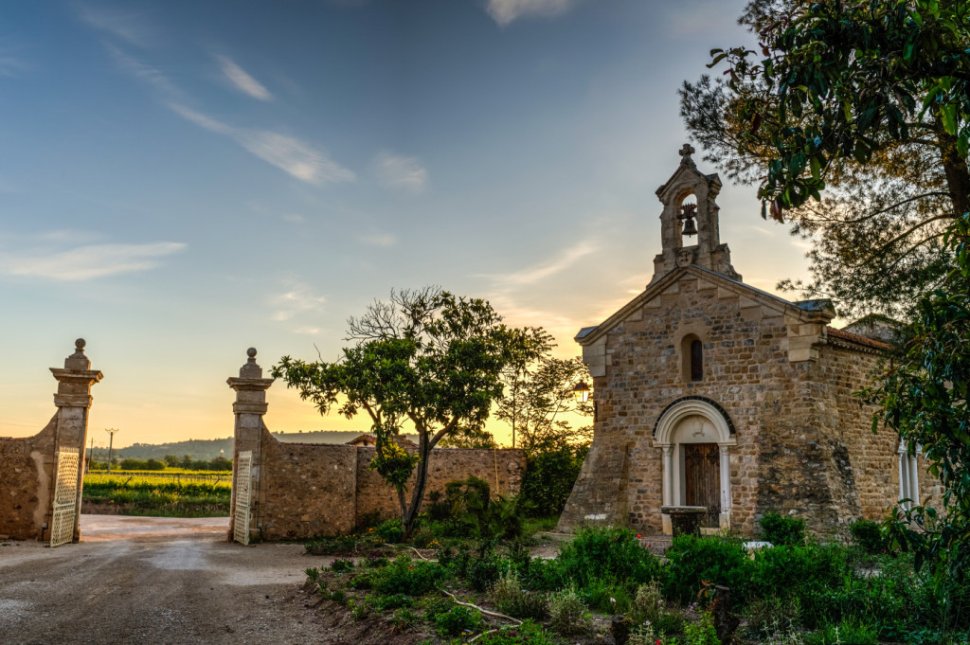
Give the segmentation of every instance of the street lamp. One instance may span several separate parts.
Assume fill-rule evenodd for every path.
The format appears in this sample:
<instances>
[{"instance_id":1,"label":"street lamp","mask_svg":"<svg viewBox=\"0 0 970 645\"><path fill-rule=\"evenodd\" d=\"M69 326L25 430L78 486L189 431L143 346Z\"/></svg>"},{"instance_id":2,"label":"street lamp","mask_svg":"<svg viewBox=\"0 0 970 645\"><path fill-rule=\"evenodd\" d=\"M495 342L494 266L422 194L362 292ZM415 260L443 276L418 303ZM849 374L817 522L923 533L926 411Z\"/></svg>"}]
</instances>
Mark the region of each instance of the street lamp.
<instances>
[{"instance_id":1,"label":"street lamp","mask_svg":"<svg viewBox=\"0 0 970 645\"><path fill-rule=\"evenodd\" d=\"M573 389L573 393L575 398L578 403L585 403L589 400L591 391L589 385L584 381L580 381Z\"/></svg>"},{"instance_id":2,"label":"street lamp","mask_svg":"<svg viewBox=\"0 0 970 645\"><path fill-rule=\"evenodd\" d=\"M105 430L109 435L109 449L108 456L107 471L110 472L111 468L112 458L113 438L114 434L121 430L114 428L106 428Z\"/></svg>"}]
</instances>

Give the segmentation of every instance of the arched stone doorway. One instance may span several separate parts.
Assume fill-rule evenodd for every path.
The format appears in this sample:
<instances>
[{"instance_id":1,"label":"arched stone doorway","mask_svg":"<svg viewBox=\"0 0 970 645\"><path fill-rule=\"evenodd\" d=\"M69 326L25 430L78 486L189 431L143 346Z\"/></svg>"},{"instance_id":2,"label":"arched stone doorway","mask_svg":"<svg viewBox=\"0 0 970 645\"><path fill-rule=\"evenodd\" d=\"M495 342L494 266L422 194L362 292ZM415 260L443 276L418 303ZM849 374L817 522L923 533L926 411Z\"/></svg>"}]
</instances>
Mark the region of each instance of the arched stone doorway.
<instances>
[{"instance_id":1,"label":"arched stone doorway","mask_svg":"<svg viewBox=\"0 0 970 645\"><path fill-rule=\"evenodd\" d=\"M706 506L710 511L702 526L729 529L732 500L730 481L730 449L736 442L730 422L723 410L712 401L697 397L680 399L669 406L661 415L654 432L654 446L662 451L662 493L664 506ZM671 533L670 517L664 514L662 521L664 532Z\"/></svg>"}]
</instances>

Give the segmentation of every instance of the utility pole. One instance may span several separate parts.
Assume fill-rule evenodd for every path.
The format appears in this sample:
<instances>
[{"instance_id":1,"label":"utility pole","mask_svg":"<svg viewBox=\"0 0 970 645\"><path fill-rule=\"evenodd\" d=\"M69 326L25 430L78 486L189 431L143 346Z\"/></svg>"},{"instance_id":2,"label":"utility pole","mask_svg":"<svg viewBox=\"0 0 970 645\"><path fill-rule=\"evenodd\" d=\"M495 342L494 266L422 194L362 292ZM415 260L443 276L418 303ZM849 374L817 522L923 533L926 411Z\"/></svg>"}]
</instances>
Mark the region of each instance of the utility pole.
<instances>
[{"instance_id":1,"label":"utility pole","mask_svg":"<svg viewBox=\"0 0 970 645\"><path fill-rule=\"evenodd\" d=\"M106 428L105 430L109 435L109 445L108 458L107 471L110 472L111 470L112 458L113 438L114 434L121 430L114 428Z\"/></svg>"}]
</instances>

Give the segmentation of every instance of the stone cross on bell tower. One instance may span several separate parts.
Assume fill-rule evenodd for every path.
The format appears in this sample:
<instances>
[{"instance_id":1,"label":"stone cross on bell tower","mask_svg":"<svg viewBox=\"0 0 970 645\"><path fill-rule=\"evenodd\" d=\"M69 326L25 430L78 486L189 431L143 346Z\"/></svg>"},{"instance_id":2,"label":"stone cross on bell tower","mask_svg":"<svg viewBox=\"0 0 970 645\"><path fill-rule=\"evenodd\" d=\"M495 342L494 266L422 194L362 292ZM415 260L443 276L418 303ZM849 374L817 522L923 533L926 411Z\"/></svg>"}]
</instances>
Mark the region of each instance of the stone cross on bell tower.
<instances>
[{"instance_id":1,"label":"stone cross on bell tower","mask_svg":"<svg viewBox=\"0 0 970 645\"><path fill-rule=\"evenodd\" d=\"M712 270L739 281L741 277L731 265L729 247L719 241L719 208L715 201L722 184L717 174L705 175L699 172L691 156L696 150L686 143L679 151L681 158L679 167L665 184L655 192L664 206L661 214L662 252L654 258L655 271L652 281L657 280L676 268L695 265Z\"/></svg>"}]
</instances>

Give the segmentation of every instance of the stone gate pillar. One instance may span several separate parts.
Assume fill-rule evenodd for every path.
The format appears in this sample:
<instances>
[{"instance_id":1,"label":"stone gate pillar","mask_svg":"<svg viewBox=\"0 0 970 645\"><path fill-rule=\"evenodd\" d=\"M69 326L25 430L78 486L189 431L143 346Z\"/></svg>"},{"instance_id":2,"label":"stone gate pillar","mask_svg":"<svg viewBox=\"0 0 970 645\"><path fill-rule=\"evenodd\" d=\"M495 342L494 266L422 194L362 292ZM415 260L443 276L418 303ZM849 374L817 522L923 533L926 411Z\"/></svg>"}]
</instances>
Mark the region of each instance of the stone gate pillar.
<instances>
[{"instance_id":1,"label":"stone gate pillar","mask_svg":"<svg viewBox=\"0 0 970 645\"><path fill-rule=\"evenodd\" d=\"M251 453L250 480L249 486L250 496L250 503L248 511L250 534L257 532L259 513L259 499L262 459L261 450L264 425L262 418L267 411L266 392L275 379L262 377L262 369L256 362L257 349L249 347L247 362L240 368L238 377L232 377L227 380L228 385L237 393L233 408L235 417L234 436L232 499L231 517L228 538L232 542L236 526L237 496L240 480L240 453Z\"/></svg>"},{"instance_id":2,"label":"stone gate pillar","mask_svg":"<svg viewBox=\"0 0 970 645\"><path fill-rule=\"evenodd\" d=\"M54 396L54 402L57 410L53 458L55 462L63 449L73 449L78 451L77 474L77 490L73 528L73 542L79 540L79 520L86 455L85 448L88 419L88 411L92 403L91 388L103 378L102 372L90 369L91 363L84 353L86 342L82 337L75 341L75 352L65 359L63 368L49 368L58 383L58 389ZM54 463L51 470L52 476L50 491L56 490L56 479L60 464ZM48 511L45 521L49 528L53 525L53 505Z\"/></svg>"}]
</instances>

